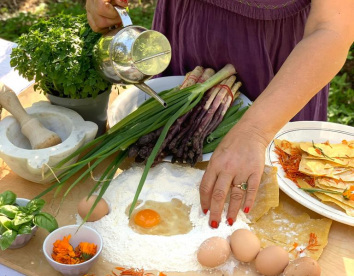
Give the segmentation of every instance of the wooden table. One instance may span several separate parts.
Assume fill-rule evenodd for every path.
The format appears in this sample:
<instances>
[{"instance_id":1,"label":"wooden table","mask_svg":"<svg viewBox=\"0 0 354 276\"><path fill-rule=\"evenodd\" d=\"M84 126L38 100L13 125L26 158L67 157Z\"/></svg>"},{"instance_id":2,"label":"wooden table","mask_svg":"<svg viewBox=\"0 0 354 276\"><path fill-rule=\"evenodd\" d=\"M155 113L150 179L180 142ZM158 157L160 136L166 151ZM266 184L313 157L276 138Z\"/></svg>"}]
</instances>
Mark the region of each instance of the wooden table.
<instances>
[{"instance_id":1,"label":"wooden table","mask_svg":"<svg viewBox=\"0 0 354 276\"><path fill-rule=\"evenodd\" d=\"M354 227L346 225L333 221L329 236L328 244L325 249L320 258L319 263L322 269L322 275L327 276L331 276L335 275L342 276L350 276L354 275ZM43 229L39 229L37 233L25 247L19 249L0 252L0 263L14 269L27 275L61 275L53 270L47 262L42 251L42 245L45 238L48 233ZM30 182L21 178L12 172L0 158L0 192L10 190L16 193L18 197L31 198L39 194L47 186ZM93 181L89 180L83 185L78 185L69 195L60 209L56 217L60 226L76 223L75 214L78 201L85 196L93 185ZM117 264L113 264L106 262L101 256L90 273L99 276L107 275ZM44 96L33 92L33 88L31 87L19 96L22 104L26 107L31 105L31 103L40 100L47 100ZM280 199L289 202L293 209L300 213L305 212L314 218L319 218L320 216L300 205L281 192ZM48 203L45 210L54 213L58 204L58 200L53 200L52 194L47 194L44 198ZM210 275L210 273L194 273L166 273L170 276L177 275ZM117 94L112 92L111 101L113 101ZM242 272L235 272L235 275L246 275L240 270ZM130 164L126 163L122 165L122 170ZM256 272L252 272L247 275L258 275ZM219 275L218 272L212 275Z\"/></svg>"}]
</instances>

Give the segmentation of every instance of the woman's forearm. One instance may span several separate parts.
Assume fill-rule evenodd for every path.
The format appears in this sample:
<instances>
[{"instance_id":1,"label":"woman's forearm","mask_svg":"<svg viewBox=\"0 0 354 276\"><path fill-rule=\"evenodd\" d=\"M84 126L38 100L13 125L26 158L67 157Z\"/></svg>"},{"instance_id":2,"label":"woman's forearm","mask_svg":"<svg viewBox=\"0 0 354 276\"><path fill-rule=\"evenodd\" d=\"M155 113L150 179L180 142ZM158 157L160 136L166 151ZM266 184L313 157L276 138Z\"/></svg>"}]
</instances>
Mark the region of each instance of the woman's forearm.
<instances>
[{"instance_id":1,"label":"woman's forearm","mask_svg":"<svg viewBox=\"0 0 354 276\"><path fill-rule=\"evenodd\" d=\"M319 29L306 37L296 46L279 71L261 95L256 100L243 117L239 124L249 127L252 126L253 130L264 138L264 143L268 144L281 127L285 124L301 110L311 98L327 84L338 72L342 67L345 62L349 48L348 43L343 41L343 37L330 30Z\"/></svg>"}]
</instances>

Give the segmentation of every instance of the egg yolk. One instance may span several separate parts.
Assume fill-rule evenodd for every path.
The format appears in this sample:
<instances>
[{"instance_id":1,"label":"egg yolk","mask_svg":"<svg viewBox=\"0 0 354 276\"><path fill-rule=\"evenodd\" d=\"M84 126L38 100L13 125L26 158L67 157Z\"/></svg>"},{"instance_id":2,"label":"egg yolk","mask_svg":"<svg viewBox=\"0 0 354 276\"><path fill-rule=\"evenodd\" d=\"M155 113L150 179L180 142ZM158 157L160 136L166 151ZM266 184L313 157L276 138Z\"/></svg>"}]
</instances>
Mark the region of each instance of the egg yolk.
<instances>
[{"instance_id":1,"label":"egg yolk","mask_svg":"<svg viewBox=\"0 0 354 276\"><path fill-rule=\"evenodd\" d=\"M134 222L139 226L146 228L150 228L155 226L159 224L160 222L160 215L155 211L151 209L145 209L136 213L136 214L134 217Z\"/></svg>"}]
</instances>

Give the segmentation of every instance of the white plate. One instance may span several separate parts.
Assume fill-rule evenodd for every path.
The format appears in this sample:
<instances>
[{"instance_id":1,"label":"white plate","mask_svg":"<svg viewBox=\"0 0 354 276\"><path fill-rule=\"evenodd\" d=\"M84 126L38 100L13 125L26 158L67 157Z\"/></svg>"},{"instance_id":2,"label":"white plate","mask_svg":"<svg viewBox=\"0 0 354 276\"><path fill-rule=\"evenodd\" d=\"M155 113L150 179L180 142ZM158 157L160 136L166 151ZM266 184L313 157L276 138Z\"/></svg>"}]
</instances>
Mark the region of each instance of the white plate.
<instances>
[{"instance_id":1,"label":"white plate","mask_svg":"<svg viewBox=\"0 0 354 276\"><path fill-rule=\"evenodd\" d=\"M132 87L117 97L113 102L108 110L108 124L110 128L140 106L146 100L151 97L136 87ZM148 85L154 90L158 93L167 89L173 88L181 84L184 80L184 76L173 76L169 77L165 77L149 80L145 83ZM242 107L251 104L251 102L245 95L241 94L235 101L234 105L238 103L242 100L243 102ZM212 153L203 154L203 161L207 161L210 160ZM170 161L171 157L167 157L163 160Z\"/></svg>"},{"instance_id":2,"label":"white plate","mask_svg":"<svg viewBox=\"0 0 354 276\"><path fill-rule=\"evenodd\" d=\"M342 140L354 140L354 128L352 127L333 123L314 121L300 121L298 122L290 122L283 127L275 136L274 139L284 139L293 142L304 142L306 141L318 143L329 141L331 143L341 143ZM331 219L349 225L354 226L354 217L349 216L345 212L325 204L310 195L296 186L296 184L286 177L281 165L277 163L278 159L274 151L274 141L272 141L268 147L266 153L266 163L269 165L277 166L278 170L277 175L280 189L293 199L299 203L313 211Z\"/></svg>"}]
</instances>

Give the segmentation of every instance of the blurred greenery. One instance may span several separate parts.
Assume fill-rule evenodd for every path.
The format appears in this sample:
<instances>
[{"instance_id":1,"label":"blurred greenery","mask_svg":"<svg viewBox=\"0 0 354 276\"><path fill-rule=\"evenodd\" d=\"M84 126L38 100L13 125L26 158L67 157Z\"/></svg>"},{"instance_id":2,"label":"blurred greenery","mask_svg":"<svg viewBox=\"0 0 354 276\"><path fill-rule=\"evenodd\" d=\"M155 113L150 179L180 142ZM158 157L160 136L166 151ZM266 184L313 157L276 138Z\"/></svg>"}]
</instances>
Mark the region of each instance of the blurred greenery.
<instances>
[{"instance_id":1,"label":"blurred greenery","mask_svg":"<svg viewBox=\"0 0 354 276\"><path fill-rule=\"evenodd\" d=\"M15 42L22 33L28 33L29 27L38 22L38 18L47 18L52 17L60 13L67 14L77 15L85 13L85 9L80 1L62 0L56 1L48 1L39 5L33 12L19 12L12 14L12 11L5 7L1 8L0 27L0 38Z\"/></svg>"},{"instance_id":2,"label":"blurred greenery","mask_svg":"<svg viewBox=\"0 0 354 276\"><path fill-rule=\"evenodd\" d=\"M32 2L42 2L32 12L13 12L10 0L4 0L0 5L0 38L16 42L17 38L23 33L27 32L30 26L37 22L39 18L51 17L60 13L77 15L85 13L84 0L32 0ZM354 46L352 46L346 63L342 70L335 76L331 83L329 98L328 121L354 126L354 92L353 88L354 82ZM129 13L135 25L143 26L150 29L151 27L154 10L157 0L130 0ZM26 0L17 0L21 2Z\"/></svg>"},{"instance_id":3,"label":"blurred greenery","mask_svg":"<svg viewBox=\"0 0 354 276\"><path fill-rule=\"evenodd\" d=\"M352 45L346 63L340 72L335 76L331 82L329 97L328 116L328 121L347 125L354 126L354 45Z\"/></svg>"}]
</instances>

